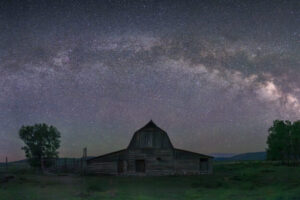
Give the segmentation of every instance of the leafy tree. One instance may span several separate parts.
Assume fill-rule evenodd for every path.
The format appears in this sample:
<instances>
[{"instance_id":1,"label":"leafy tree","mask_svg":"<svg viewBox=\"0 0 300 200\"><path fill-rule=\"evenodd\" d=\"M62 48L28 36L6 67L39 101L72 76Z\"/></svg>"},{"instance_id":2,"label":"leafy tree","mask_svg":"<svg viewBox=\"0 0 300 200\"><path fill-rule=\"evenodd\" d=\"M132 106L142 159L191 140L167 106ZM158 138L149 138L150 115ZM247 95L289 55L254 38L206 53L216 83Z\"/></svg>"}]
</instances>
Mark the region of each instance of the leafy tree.
<instances>
[{"instance_id":1,"label":"leafy tree","mask_svg":"<svg viewBox=\"0 0 300 200\"><path fill-rule=\"evenodd\" d=\"M58 156L57 148L58 149L60 145L60 132L53 126L49 126L46 124L36 124L32 126L22 126L20 130L19 129L19 134L20 138L25 142L25 146L21 148L25 151L25 154L28 159L31 166L42 168L44 165L47 166L51 165L51 159L59 157Z\"/></svg>"},{"instance_id":2,"label":"leafy tree","mask_svg":"<svg viewBox=\"0 0 300 200\"><path fill-rule=\"evenodd\" d=\"M269 135L267 141L268 146L267 151L267 159L270 160L278 160L287 161L288 163L292 160L294 161L299 160L300 156L300 121L297 121L293 123L289 121L275 120L272 127L270 127L268 131Z\"/></svg>"},{"instance_id":3,"label":"leafy tree","mask_svg":"<svg viewBox=\"0 0 300 200\"><path fill-rule=\"evenodd\" d=\"M293 156L293 160L299 160L300 158L300 121L297 121L293 123L291 130L291 141Z\"/></svg>"},{"instance_id":4,"label":"leafy tree","mask_svg":"<svg viewBox=\"0 0 300 200\"><path fill-rule=\"evenodd\" d=\"M273 126L269 128L268 133L269 131L269 135L267 141L268 146L267 153L267 159L270 160L284 160L288 151L289 147L288 148L289 135L288 137L289 132L289 128L290 122L288 121L275 120L273 123Z\"/></svg>"}]
</instances>

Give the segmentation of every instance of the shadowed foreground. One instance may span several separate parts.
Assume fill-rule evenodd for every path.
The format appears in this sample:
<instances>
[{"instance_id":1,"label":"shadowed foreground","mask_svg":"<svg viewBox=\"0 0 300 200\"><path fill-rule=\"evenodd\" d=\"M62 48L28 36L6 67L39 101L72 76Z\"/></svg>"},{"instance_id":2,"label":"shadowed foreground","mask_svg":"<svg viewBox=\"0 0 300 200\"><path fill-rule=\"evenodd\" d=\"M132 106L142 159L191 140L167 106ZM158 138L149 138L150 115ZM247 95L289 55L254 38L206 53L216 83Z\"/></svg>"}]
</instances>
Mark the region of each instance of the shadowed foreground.
<instances>
[{"instance_id":1,"label":"shadowed foreground","mask_svg":"<svg viewBox=\"0 0 300 200\"><path fill-rule=\"evenodd\" d=\"M224 199L258 199L256 200L274 199L278 200L291 199L295 200L300 199L300 167L276 166L270 164L254 163L241 163L237 164L215 164L214 169L214 174L210 175L192 176L147 177L122 177L104 176L100 177L60 176L41 176L30 173L19 172L15 172L15 178L4 183L0 183L0 199L29 200L37 200L41 199L48 200L58 200L63 199L67 200L84 199L143 199L147 200L156 199L194 199L213 200Z\"/></svg>"}]
</instances>

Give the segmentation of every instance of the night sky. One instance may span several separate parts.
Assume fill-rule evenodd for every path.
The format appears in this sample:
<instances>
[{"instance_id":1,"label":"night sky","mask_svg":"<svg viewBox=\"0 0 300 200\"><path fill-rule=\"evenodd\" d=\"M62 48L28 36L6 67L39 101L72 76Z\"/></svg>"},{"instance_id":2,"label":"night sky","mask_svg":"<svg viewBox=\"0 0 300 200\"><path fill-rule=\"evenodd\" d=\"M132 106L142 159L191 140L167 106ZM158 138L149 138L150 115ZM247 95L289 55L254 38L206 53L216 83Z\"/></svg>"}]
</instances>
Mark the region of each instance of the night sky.
<instances>
[{"instance_id":1,"label":"night sky","mask_svg":"<svg viewBox=\"0 0 300 200\"><path fill-rule=\"evenodd\" d=\"M249 1L232 0L208 1L70 1L33 1L0 1L0 156L1 162L7 155L10 161L26 157L21 149L23 143L18 136L18 131L21 126L44 122L55 126L62 132L60 157L82 156L82 148L87 147L89 155L98 155L127 147L134 132L152 119L158 126L167 131L172 142L176 147L207 154L218 153L236 153L264 151L266 147L267 130L275 119L300 120L300 1Z\"/></svg>"}]
</instances>

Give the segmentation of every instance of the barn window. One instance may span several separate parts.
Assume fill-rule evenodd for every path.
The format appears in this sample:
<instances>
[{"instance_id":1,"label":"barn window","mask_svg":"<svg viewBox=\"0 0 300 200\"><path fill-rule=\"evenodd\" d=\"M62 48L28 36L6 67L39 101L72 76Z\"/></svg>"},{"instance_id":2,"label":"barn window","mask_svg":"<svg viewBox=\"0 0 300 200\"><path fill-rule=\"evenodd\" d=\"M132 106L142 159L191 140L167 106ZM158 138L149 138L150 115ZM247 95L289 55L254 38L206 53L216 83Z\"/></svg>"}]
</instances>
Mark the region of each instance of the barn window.
<instances>
[{"instance_id":1,"label":"barn window","mask_svg":"<svg viewBox=\"0 0 300 200\"><path fill-rule=\"evenodd\" d=\"M150 134L146 134L144 138L144 143L145 147L152 147L152 135Z\"/></svg>"}]
</instances>

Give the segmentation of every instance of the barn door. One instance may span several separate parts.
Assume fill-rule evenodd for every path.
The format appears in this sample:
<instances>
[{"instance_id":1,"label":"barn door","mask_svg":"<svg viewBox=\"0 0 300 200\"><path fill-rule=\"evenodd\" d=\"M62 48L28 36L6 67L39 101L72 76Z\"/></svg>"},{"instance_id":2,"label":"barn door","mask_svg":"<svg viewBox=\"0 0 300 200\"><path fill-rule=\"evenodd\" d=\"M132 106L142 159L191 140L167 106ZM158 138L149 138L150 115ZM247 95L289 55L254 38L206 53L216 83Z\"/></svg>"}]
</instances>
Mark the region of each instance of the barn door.
<instances>
[{"instance_id":1,"label":"barn door","mask_svg":"<svg viewBox=\"0 0 300 200\"><path fill-rule=\"evenodd\" d=\"M125 168L124 164L124 161L120 160L118 160L118 173L123 173L124 171L124 166Z\"/></svg>"},{"instance_id":2,"label":"barn door","mask_svg":"<svg viewBox=\"0 0 300 200\"><path fill-rule=\"evenodd\" d=\"M145 160L136 160L136 164L135 162L136 166L136 172L140 172L144 173L145 171Z\"/></svg>"},{"instance_id":3,"label":"barn door","mask_svg":"<svg viewBox=\"0 0 300 200\"><path fill-rule=\"evenodd\" d=\"M206 158L200 158L200 171L208 171L208 159Z\"/></svg>"}]
</instances>

